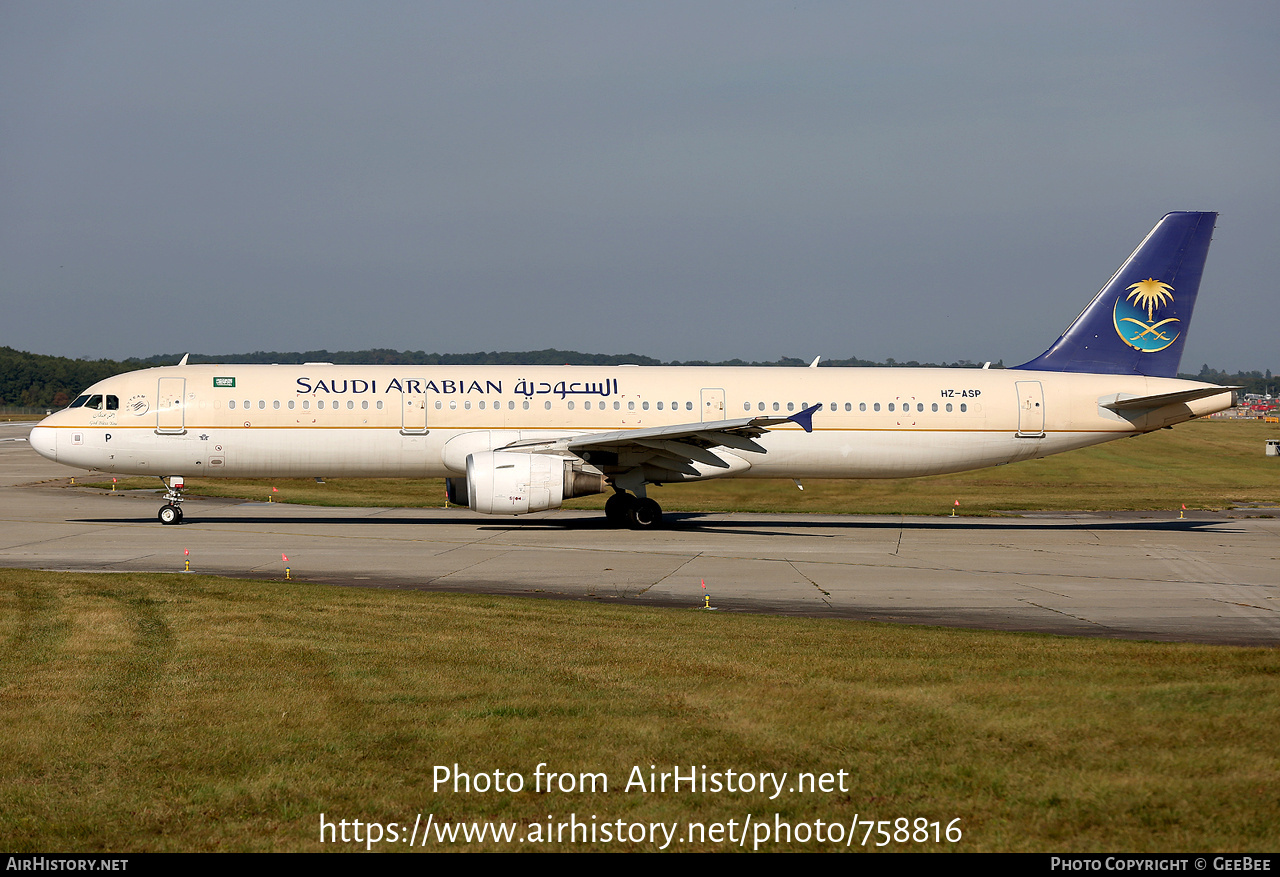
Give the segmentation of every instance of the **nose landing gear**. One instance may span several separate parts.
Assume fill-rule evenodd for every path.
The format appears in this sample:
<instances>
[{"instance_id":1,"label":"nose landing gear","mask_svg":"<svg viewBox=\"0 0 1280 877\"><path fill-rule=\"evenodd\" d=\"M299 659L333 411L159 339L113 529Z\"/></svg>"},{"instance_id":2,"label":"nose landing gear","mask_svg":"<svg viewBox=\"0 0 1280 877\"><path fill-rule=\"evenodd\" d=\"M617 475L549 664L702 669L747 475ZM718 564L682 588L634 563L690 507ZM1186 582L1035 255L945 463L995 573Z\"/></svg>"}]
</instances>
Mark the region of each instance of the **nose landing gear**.
<instances>
[{"instance_id":1,"label":"nose landing gear","mask_svg":"<svg viewBox=\"0 0 1280 877\"><path fill-rule=\"evenodd\" d=\"M180 504L185 500L182 494L184 487L184 481L182 476L171 476L167 479L161 479L166 483L167 490L164 496L166 503L158 512L157 517L160 523L167 525L180 524L183 519L183 515Z\"/></svg>"}]
</instances>

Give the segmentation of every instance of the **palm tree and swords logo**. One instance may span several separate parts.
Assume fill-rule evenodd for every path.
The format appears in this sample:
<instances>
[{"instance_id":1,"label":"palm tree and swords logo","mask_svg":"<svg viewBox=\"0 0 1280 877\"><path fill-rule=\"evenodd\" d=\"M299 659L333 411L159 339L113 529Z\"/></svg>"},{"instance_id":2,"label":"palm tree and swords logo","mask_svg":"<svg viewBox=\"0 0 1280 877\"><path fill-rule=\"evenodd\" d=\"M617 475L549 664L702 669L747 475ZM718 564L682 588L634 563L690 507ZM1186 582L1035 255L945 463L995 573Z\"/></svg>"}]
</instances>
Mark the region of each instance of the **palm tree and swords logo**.
<instances>
[{"instance_id":1,"label":"palm tree and swords logo","mask_svg":"<svg viewBox=\"0 0 1280 877\"><path fill-rule=\"evenodd\" d=\"M1149 278L1127 286L1128 295L1117 300L1113 314L1116 331L1128 346L1141 351L1151 353L1163 350L1175 342L1181 333L1174 330L1173 325L1181 321L1175 316L1156 320L1158 310L1174 301L1173 286L1153 278Z\"/></svg>"}]
</instances>

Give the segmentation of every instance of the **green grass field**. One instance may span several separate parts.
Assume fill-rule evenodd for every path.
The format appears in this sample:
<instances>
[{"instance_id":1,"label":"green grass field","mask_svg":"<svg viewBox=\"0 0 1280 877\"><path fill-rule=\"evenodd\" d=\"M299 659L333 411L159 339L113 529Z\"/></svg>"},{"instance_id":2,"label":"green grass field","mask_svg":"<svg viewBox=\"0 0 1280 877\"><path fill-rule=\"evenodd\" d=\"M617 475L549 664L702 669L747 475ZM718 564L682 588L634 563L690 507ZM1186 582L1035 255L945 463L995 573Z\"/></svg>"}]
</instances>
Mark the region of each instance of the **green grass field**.
<instances>
[{"instance_id":1,"label":"green grass field","mask_svg":"<svg viewBox=\"0 0 1280 877\"><path fill-rule=\"evenodd\" d=\"M279 581L234 581L191 575L98 575L0 570L0 844L12 851L293 850L352 849L319 841L319 817L411 825L419 812L440 822L504 821L526 834L555 820L682 823L767 820L840 822L921 818L963 831L959 843L891 842L889 848L1048 851L1276 851L1280 844L1280 651L1113 641L488 597L337 588ZM727 770L846 773L846 790L780 794L623 791L632 768ZM456 794L432 786L438 764L471 772L518 771L532 788L534 770L606 773L609 792ZM652 849L648 843L489 843L471 849ZM760 848L830 850L839 845L794 840ZM735 849L724 841L671 845L675 849Z\"/></svg>"},{"instance_id":2,"label":"green grass field","mask_svg":"<svg viewBox=\"0 0 1280 877\"><path fill-rule=\"evenodd\" d=\"M1019 510L1147 510L1224 509L1239 503L1280 505L1280 459L1263 455L1265 439L1280 437L1277 426L1254 421L1199 421L1147 435L1042 459L966 473L910 479L849 481L806 480L802 492L790 481L739 479L650 488L650 493L666 510L949 515L959 499L958 514L987 515ZM333 479L322 485L310 480L234 480L192 479L187 482L191 494L338 506L427 507L443 505L443 480ZM116 489L156 489L158 479L122 478ZM603 508L604 496L568 501L567 508ZM98 478L92 484L109 490L112 482Z\"/></svg>"}]
</instances>

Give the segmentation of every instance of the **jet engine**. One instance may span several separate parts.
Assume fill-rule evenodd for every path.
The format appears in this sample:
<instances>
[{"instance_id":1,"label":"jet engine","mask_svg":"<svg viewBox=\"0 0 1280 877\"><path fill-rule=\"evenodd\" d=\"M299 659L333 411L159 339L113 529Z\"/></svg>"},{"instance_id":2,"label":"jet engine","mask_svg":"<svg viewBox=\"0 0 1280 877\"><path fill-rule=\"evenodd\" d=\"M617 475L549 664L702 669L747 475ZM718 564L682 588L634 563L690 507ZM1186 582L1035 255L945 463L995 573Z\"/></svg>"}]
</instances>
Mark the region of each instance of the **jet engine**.
<instances>
[{"instance_id":1,"label":"jet engine","mask_svg":"<svg viewBox=\"0 0 1280 877\"><path fill-rule=\"evenodd\" d=\"M468 504L473 511L488 514L517 515L560 507L565 499L605 492L606 486L603 474L587 470L580 460L560 456L506 451L486 451L469 455L466 460Z\"/></svg>"}]
</instances>

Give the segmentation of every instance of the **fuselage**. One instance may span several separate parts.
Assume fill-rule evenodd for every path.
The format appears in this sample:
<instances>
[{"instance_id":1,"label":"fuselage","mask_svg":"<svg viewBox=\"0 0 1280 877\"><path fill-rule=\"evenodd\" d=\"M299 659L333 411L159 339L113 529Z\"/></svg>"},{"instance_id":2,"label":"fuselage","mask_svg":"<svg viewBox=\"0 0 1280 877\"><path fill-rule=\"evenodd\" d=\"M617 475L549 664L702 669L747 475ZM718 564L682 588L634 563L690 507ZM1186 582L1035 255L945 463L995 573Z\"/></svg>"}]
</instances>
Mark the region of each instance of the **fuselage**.
<instances>
[{"instance_id":1,"label":"fuselage","mask_svg":"<svg viewBox=\"0 0 1280 877\"><path fill-rule=\"evenodd\" d=\"M1114 411L1101 406L1119 396L1156 396L1207 387L1198 383L1160 377L998 369L456 366L452 367L309 365L188 365L148 369L112 377L89 387L73 407L51 414L32 431L30 442L40 454L68 465L122 474L197 477L443 477L465 474L467 454L529 440L762 416L783 416L820 403L809 434L793 423L776 427L758 439L767 452L735 451L744 463L708 471L698 477L891 478L964 471L1058 453L1168 426L1229 407L1230 392L1150 409Z\"/></svg>"}]
</instances>

